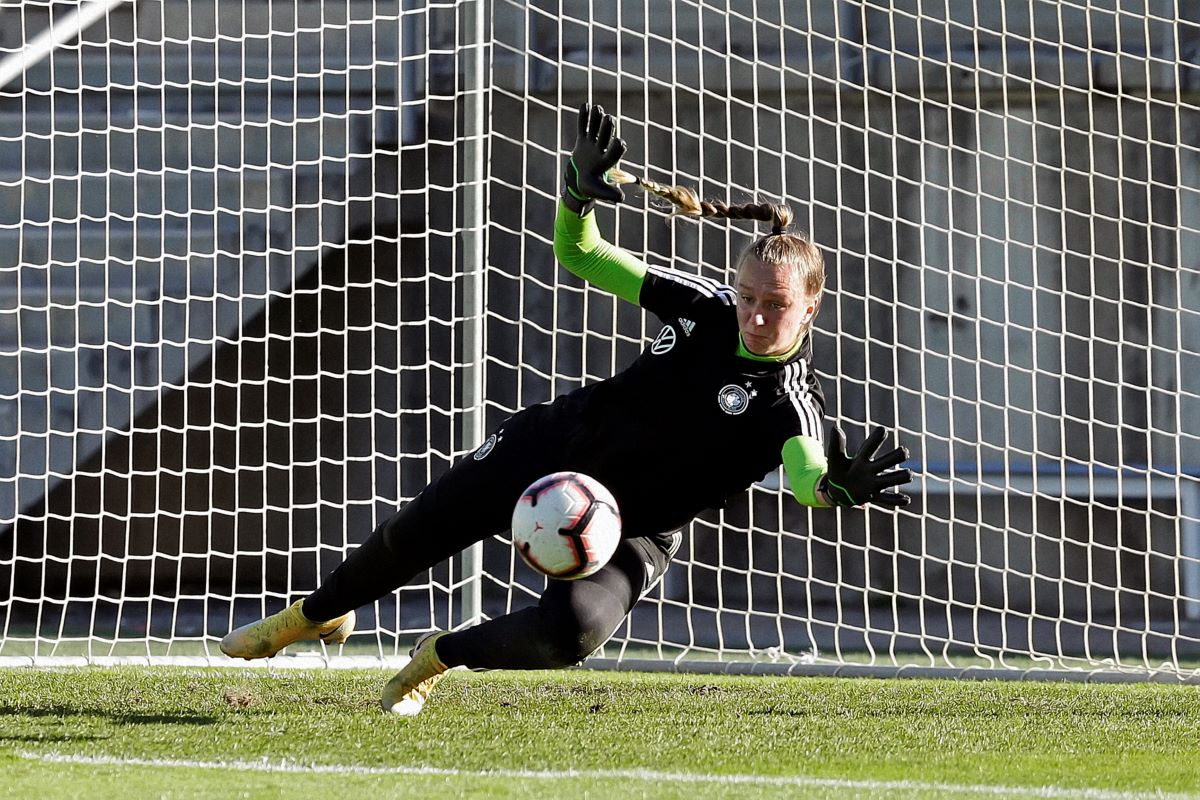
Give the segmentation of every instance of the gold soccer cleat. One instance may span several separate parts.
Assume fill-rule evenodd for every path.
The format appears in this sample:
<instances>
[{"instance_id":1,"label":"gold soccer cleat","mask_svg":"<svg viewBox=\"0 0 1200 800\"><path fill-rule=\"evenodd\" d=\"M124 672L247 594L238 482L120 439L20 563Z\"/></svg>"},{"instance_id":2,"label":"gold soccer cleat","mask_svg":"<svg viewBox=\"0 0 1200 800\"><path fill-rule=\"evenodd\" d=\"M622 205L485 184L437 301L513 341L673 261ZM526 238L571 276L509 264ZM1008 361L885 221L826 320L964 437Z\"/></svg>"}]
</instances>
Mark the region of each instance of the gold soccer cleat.
<instances>
[{"instance_id":1,"label":"gold soccer cleat","mask_svg":"<svg viewBox=\"0 0 1200 800\"><path fill-rule=\"evenodd\" d=\"M231 657L249 659L265 658L273 656L282 649L297 641L320 641L330 644L342 644L354 630L355 620L355 611L325 622L316 622L308 619L301 610L303 600L299 600L282 611L231 631L220 642L221 651Z\"/></svg>"},{"instance_id":2,"label":"gold soccer cleat","mask_svg":"<svg viewBox=\"0 0 1200 800\"><path fill-rule=\"evenodd\" d=\"M430 694L442 677L447 668L437 655L435 648L435 641L448 633L443 631L428 633L416 642L410 662L384 686L381 701L383 709L402 716L415 716L421 711Z\"/></svg>"}]
</instances>

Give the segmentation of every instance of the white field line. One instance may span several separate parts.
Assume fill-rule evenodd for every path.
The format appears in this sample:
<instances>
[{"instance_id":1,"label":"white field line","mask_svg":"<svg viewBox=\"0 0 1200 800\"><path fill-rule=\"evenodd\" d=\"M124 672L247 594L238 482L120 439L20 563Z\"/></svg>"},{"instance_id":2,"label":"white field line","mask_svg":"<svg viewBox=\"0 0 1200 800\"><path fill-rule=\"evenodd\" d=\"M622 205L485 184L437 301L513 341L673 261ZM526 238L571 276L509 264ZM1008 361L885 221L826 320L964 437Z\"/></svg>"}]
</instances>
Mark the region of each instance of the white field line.
<instances>
[{"instance_id":1,"label":"white field line","mask_svg":"<svg viewBox=\"0 0 1200 800\"><path fill-rule=\"evenodd\" d=\"M22 759L51 763L96 766L133 766L297 774L388 775L541 780L606 779L689 784L745 785L866 791L937 792L990 796L1048 798L1067 800L1197 800L1198 795L1151 792L1134 793L1101 789L1076 789L1050 786L1030 787L977 784L948 784L911 781L881 781L769 775L684 773L634 769L594 770L471 770L415 766L379 767L327 764L309 764L291 761L199 761L176 759L152 759L46 753L17 752Z\"/></svg>"}]
</instances>

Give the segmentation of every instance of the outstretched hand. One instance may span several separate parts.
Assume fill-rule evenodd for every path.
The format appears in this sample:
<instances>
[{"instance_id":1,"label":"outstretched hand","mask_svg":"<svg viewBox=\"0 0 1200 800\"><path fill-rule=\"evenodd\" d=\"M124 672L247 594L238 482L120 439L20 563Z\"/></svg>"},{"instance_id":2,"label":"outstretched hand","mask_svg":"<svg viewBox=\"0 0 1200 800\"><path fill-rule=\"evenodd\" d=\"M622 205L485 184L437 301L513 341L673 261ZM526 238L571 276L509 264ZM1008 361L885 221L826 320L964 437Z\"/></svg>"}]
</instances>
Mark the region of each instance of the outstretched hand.
<instances>
[{"instance_id":1,"label":"outstretched hand","mask_svg":"<svg viewBox=\"0 0 1200 800\"><path fill-rule=\"evenodd\" d=\"M912 481L912 473L908 468L892 469L907 459L909 454L906 448L900 446L876 458L877 452L885 437L883 427L876 427L852 458L847 452L845 433L836 425L831 432L827 446L827 473L821 484L828 499L836 506L856 506L871 502L892 507L908 505L911 498L904 493L889 490Z\"/></svg>"},{"instance_id":2,"label":"outstretched hand","mask_svg":"<svg viewBox=\"0 0 1200 800\"><path fill-rule=\"evenodd\" d=\"M626 151L626 143L615 135L615 119L604 111L601 106L584 103L579 110L577 139L566 169L566 193L582 206L596 199L620 203L625 197L620 187L605 180L606 173L617 164Z\"/></svg>"}]
</instances>

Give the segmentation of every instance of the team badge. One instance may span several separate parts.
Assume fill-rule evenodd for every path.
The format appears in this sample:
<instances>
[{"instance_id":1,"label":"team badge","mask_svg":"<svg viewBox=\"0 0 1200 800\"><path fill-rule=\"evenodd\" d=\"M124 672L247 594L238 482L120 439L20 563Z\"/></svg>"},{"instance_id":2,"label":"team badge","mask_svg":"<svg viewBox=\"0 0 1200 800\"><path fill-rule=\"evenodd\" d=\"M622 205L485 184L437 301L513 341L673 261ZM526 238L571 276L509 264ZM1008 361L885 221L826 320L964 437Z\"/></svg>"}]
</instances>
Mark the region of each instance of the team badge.
<instances>
[{"instance_id":1,"label":"team badge","mask_svg":"<svg viewBox=\"0 0 1200 800\"><path fill-rule=\"evenodd\" d=\"M661 355L670 351L674 346L676 342L676 334L674 328L670 325L666 325L661 330L651 345L651 352L656 355Z\"/></svg>"},{"instance_id":2,"label":"team badge","mask_svg":"<svg viewBox=\"0 0 1200 800\"><path fill-rule=\"evenodd\" d=\"M492 451L501 437L494 433L475 451L473 459L479 461L487 457Z\"/></svg>"},{"instance_id":3,"label":"team badge","mask_svg":"<svg viewBox=\"0 0 1200 800\"><path fill-rule=\"evenodd\" d=\"M724 412L731 415L737 415L743 413L747 408L752 395L743 387L733 384L729 384L720 389L718 396L719 405Z\"/></svg>"}]
</instances>

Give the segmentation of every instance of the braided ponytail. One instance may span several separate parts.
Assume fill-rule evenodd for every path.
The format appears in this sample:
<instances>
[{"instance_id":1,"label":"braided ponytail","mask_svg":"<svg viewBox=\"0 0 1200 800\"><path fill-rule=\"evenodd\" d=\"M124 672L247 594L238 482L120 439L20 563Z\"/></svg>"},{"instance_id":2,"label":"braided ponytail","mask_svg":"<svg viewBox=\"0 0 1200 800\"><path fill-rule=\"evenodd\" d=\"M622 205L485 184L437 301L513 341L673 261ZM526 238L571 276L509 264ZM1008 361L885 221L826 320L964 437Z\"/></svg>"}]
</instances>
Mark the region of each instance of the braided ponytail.
<instances>
[{"instance_id":1,"label":"braided ponytail","mask_svg":"<svg viewBox=\"0 0 1200 800\"><path fill-rule=\"evenodd\" d=\"M752 220L770 223L773 229L770 234L759 238L742 252L738 266L751 256L765 263L793 266L797 271L807 291L814 296L820 294L825 284L825 271L822 253L805 235L787 231L795 217L790 205L779 203L753 203L729 205L721 201L702 201L694 189L684 186L669 186L641 177L635 176L618 168L611 168L607 174L608 180L616 184L635 184L650 193L667 200L675 207L670 216L682 216L694 218L719 218L735 220Z\"/></svg>"},{"instance_id":2,"label":"braided ponytail","mask_svg":"<svg viewBox=\"0 0 1200 800\"><path fill-rule=\"evenodd\" d=\"M675 207L670 216L683 216L699 218L713 217L736 220L752 220L771 223L772 234L783 234L794 218L792 210L787 204L753 203L730 205L718 200L702 200L694 189L684 186L669 186L613 168L607 174L608 179L615 184L635 184L650 193L668 200Z\"/></svg>"}]
</instances>

